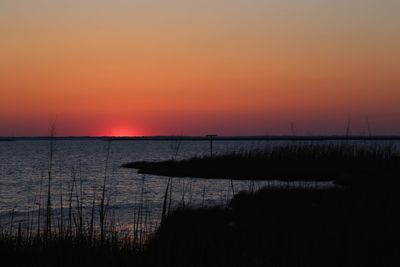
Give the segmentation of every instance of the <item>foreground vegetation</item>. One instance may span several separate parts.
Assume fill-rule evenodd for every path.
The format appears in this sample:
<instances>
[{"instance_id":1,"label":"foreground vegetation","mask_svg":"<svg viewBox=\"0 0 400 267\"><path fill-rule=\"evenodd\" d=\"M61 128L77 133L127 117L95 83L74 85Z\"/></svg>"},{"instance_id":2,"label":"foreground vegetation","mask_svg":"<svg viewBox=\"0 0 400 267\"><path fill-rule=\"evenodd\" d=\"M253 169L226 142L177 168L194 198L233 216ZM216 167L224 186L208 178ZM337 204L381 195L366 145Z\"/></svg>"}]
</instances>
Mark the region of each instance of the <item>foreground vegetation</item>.
<instances>
[{"instance_id":1,"label":"foreground vegetation","mask_svg":"<svg viewBox=\"0 0 400 267\"><path fill-rule=\"evenodd\" d=\"M400 220L398 214L400 209L399 184L399 156L392 147L320 146L309 145L280 147L261 150L243 151L226 155L194 158L186 161L169 161L158 163L133 163L143 167L142 171L172 171L185 176L190 171L209 175L217 173L223 177L242 179L246 177L291 180L333 180L343 185L333 188L281 188L267 187L255 192L239 192L226 206L209 208L196 208L183 205L175 211L169 211L172 181L168 180L165 192L161 225L153 233L147 225L147 213L142 204L135 212L133 228L123 232L116 225L107 194L107 165L109 154L108 146L105 168L105 175L99 197L93 197L90 202L84 202L80 176L73 175L67 190L68 199L60 198L61 213L55 214L51 180L52 153L50 153L50 168L45 193L38 195L38 208L36 213L31 213L26 222L12 222L6 227L0 227L0 257L2 266L141 266L145 267L216 266L299 266L303 267L324 266L400 266ZM92 210L87 214L82 211L85 204Z\"/></svg>"},{"instance_id":2,"label":"foreground vegetation","mask_svg":"<svg viewBox=\"0 0 400 267\"><path fill-rule=\"evenodd\" d=\"M57 236L38 238L35 236L30 239L20 232L15 234L5 233L0 233L0 254L2 266L79 266L128 266L141 265L140 248L135 245L128 239L118 236L102 240L98 237L92 238L75 234L72 236Z\"/></svg>"},{"instance_id":3,"label":"foreground vegetation","mask_svg":"<svg viewBox=\"0 0 400 267\"><path fill-rule=\"evenodd\" d=\"M207 156L195 157L185 160L170 160L158 162L135 162L122 165L127 168L136 168L140 173L178 177L218 178L242 180L272 180L295 181L334 181L338 184L346 184L362 182L372 177L391 177L400 171L400 156L392 146L362 146L343 144L345 145L321 145L309 144L307 145L291 145L248 150L218 155L213 157Z\"/></svg>"},{"instance_id":4,"label":"foreground vegetation","mask_svg":"<svg viewBox=\"0 0 400 267\"><path fill-rule=\"evenodd\" d=\"M256 192L242 192L234 196L228 207L202 208L181 208L170 214L162 223L159 228L144 246L138 247L129 237L119 235L115 232L102 241L99 237L93 238L76 234L72 236L55 236L27 241L25 235L18 231L13 235L2 234L0 238L0 247L2 262L9 266L180 266L308 266L399 266L400 240L400 220L397 214L400 209L400 203L396 184L381 186L366 185L346 188L316 189L290 189L264 188Z\"/></svg>"},{"instance_id":5,"label":"foreground vegetation","mask_svg":"<svg viewBox=\"0 0 400 267\"><path fill-rule=\"evenodd\" d=\"M312 189L278 189L266 188L254 193L244 192L235 196L228 208L178 210L164 222L150 246L153 253L154 266L308 266L399 266L400 240L400 221L397 215L400 207L400 203L397 191L389 186L377 187L364 186L353 188L342 188L318 190Z\"/></svg>"}]
</instances>

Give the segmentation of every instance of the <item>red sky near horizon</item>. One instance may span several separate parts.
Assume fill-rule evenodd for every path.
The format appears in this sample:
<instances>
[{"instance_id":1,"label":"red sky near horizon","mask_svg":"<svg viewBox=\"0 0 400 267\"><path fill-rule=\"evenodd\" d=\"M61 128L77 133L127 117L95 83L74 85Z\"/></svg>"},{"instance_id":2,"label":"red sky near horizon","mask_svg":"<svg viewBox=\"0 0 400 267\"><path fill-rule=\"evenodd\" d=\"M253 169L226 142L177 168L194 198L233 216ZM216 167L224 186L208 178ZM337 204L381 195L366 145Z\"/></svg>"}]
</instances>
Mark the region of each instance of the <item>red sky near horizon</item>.
<instances>
[{"instance_id":1,"label":"red sky near horizon","mask_svg":"<svg viewBox=\"0 0 400 267\"><path fill-rule=\"evenodd\" d=\"M49 121L56 121L57 135L203 135L209 133L224 135L238 135L291 134L290 123L294 122L296 134L344 134L350 118L353 134L364 134L367 130L367 116L372 134L400 134L400 18L400 2L389 0L316 1L276 0L263 1L259 0L149 1L108 0L54 1L47 0L27 1L0 0L0 136L28 136L47 135Z\"/></svg>"}]
</instances>

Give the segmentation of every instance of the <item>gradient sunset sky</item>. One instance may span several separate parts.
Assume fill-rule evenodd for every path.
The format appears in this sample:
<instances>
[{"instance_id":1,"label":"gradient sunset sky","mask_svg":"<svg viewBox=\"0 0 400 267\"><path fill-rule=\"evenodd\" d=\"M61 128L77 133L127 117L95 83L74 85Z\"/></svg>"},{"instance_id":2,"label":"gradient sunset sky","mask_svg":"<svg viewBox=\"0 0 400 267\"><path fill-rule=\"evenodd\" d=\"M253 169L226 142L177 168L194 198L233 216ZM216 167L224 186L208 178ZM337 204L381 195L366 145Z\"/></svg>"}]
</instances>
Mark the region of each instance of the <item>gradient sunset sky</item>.
<instances>
[{"instance_id":1,"label":"gradient sunset sky","mask_svg":"<svg viewBox=\"0 0 400 267\"><path fill-rule=\"evenodd\" d=\"M155 1L143 0L0 0L0 136L35 136L48 134L48 122L56 120L57 135L200 135L211 133L222 135L263 135L291 134L290 123L294 123L297 134L344 134L349 118L354 135L366 133L368 117L372 134L400 134L400 0L337 0L333 1L311 0L200 0L196 1L170 0Z\"/></svg>"}]
</instances>

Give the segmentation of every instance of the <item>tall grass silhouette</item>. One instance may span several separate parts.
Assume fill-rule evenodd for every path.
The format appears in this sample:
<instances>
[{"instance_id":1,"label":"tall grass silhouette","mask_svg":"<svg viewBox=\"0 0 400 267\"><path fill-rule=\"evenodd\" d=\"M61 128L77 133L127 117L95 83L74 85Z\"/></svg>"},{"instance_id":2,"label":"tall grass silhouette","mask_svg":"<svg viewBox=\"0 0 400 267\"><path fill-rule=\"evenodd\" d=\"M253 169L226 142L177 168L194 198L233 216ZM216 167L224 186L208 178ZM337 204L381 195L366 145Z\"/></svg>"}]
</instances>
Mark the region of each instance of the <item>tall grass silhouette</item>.
<instances>
[{"instance_id":1,"label":"tall grass silhouette","mask_svg":"<svg viewBox=\"0 0 400 267\"><path fill-rule=\"evenodd\" d=\"M110 184L109 177L109 164L111 152L111 142L107 143L104 168L104 176L99 190L93 184L92 197L86 200L81 169L81 165L71 167L70 180L66 183L60 181L59 192L55 195L53 183L55 178L53 171L54 157L56 152L55 127L52 124L50 130L47 178L44 171L39 180L39 185L32 204L32 211L28 210L26 222L22 220L15 221L15 208L11 211L9 227L0 224L0 263L6 266L126 266L132 262L139 263L138 255L145 249L147 241L153 231L149 223L149 213L148 208L144 202L145 182L145 176L143 176L140 192L140 206L134 210L135 223L132 228L122 230L117 224L114 210L110 209L111 195L109 191ZM59 197L58 205L54 200Z\"/></svg>"}]
</instances>

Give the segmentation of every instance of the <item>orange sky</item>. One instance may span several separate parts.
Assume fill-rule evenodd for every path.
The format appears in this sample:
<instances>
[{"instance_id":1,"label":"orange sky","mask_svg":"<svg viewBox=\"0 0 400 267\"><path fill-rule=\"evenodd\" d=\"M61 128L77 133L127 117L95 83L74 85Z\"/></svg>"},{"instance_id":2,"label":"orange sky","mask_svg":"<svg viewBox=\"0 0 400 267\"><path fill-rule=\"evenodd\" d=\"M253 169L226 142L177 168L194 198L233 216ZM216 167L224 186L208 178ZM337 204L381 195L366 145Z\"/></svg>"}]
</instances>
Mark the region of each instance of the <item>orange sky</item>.
<instances>
[{"instance_id":1,"label":"orange sky","mask_svg":"<svg viewBox=\"0 0 400 267\"><path fill-rule=\"evenodd\" d=\"M351 119L354 133L364 133L366 128L365 116L369 117L372 130L377 134L400 134L400 34L400 1L384 0L321 1L273 0L223 0L185 1L181 0L161 1L96 0L56 1L45 0L29 1L0 0L0 136L47 135L49 121L56 120L59 135L167 135L176 134L199 135L212 132L222 135L239 135L288 134L292 120L299 134L344 134L347 119Z\"/></svg>"}]
</instances>

